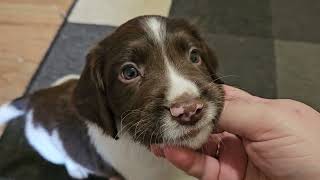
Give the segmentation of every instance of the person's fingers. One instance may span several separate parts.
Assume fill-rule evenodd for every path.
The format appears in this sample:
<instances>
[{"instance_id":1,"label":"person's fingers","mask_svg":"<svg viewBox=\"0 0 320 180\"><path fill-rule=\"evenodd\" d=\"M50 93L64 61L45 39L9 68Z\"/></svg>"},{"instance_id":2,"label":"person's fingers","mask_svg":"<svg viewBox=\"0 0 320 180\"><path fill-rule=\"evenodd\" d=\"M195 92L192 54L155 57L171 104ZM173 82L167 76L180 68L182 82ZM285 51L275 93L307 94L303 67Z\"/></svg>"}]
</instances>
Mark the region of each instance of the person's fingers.
<instances>
[{"instance_id":1,"label":"person's fingers","mask_svg":"<svg viewBox=\"0 0 320 180\"><path fill-rule=\"evenodd\" d=\"M205 154L211 156L215 156L220 142L222 137L222 133L218 133L220 134L210 134L207 141L202 147L197 150L200 153ZM151 144L150 146L150 150L155 156L160 157L165 157L164 153L164 149L166 146L162 144Z\"/></svg>"},{"instance_id":2,"label":"person's fingers","mask_svg":"<svg viewBox=\"0 0 320 180\"><path fill-rule=\"evenodd\" d=\"M224 132L226 133L223 133L222 143L219 157L220 167L219 179L241 180L244 179L247 163L247 158L245 150L240 139L234 135Z\"/></svg>"},{"instance_id":3,"label":"person's fingers","mask_svg":"<svg viewBox=\"0 0 320 180\"><path fill-rule=\"evenodd\" d=\"M224 85L225 93L225 103L224 108L219 121L219 127L228 132L242 136L247 138L253 140L263 133L264 133L276 128L278 125L276 119L278 111L270 104L271 100L269 100L253 96L244 91L230 86Z\"/></svg>"},{"instance_id":4,"label":"person's fingers","mask_svg":"<svg viewBox=\"0 0 320 180\"><path fill-rule=\"evenodd\" d=\"M269 180L269 178L267 178L263 172L258 169L250 160L247 165L245 176L246 176L245 180Z\"/></svg>"},{"instance_id":5,"label":"person's fingers","mask_svg":"<svg viewBox=\"0 0 320 180\"><path fill-rule=\"evenodd\" d=\"M223 85L224 90L225 94L225 99L228 100L232 99L233 98L243 98L245 99L251 96L253 96L247 92L237 88L227 85Z\"/></svg>"},{"instance_id":6,"label":"person's fingers","mask_svg":"<svg viewBox=\"0 0 320 180\"><path fill-rule=\"evenodd\" d=\"M207 142L197 151L203 154L207 154L206 155L215 157L217 154L218 148L219 148L222 137L222 133L218 133L220 134L211 134L208 139Z\"/></svg>"},{"instance_id":7,"label":"person's fingers","mask_svg":"<svg viewBox=\"0 0 320 180\"><path fill-rule=\"evenodd\" d=\"M167 147L164 149L164 153L167 160L168 160L174 165L178 168L184 171L188 174L197 178L204 180L217 180L219 173L219 163L216 159L206 155L187 149L176 147Z\"/></svg>"}]
</instances>

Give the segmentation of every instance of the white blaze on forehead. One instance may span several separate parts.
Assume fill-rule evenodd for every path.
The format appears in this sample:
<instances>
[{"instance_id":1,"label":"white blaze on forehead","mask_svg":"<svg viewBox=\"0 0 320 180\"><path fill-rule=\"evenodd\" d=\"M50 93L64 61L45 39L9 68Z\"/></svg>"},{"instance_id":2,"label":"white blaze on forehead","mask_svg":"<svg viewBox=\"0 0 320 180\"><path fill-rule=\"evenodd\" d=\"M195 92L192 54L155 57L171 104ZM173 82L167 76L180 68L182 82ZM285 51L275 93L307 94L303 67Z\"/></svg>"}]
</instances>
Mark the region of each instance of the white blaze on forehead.
<instances>
[{"instance_id":1,"label":"white blaze on forehead","mask_svg":"<svg viewBox=\"0 0 320 180\"><path fill-rule=\"evenodd\" d=\"M197 97L200 95L199 90L195 83L185 78L166 60L165 59L165 64L166 64L169 81L169 88L167 94L167 100L170 102L174 101L177 98L182 95L186 93L190 95L191 96Z\"/></svg>"},{"instance_id":2,"label":"white blaze on forehead","mask_svg":"<svg viewBox=\"0 0 320 180\"><path fill-rule=\"evenodd\" d=\"M146 20L147 29L148 35L152 37L152 38L158 42L163 43L165 36L166 31L165 26L165 22L164 24L162 20L161 22L161 19L155 17L151 17Z\"/></svg>"},{"instance_id":3,"label":"white blaze on forehead","mask_svg":"<svg viewBox=\"0 0 320 180\"><path fill-rule=\"evenodd\" d=\"M159 43L162 49L162 53L167 69L167 71L169 79L169 88L167 96L167 100L170 102L174 101L175 99L185 93L187 93L191 95L196 97L200 94L198 89L196 85L191 81L185 78L170 64L166 55L166 51L164 47L165 43L164 44L166 33L166 25L164 21L160 18L158 17L149 17L151 18L147 18L145 23L147 27L146 28L148 35L158 43Z\"/></svg>"}]
</instances>

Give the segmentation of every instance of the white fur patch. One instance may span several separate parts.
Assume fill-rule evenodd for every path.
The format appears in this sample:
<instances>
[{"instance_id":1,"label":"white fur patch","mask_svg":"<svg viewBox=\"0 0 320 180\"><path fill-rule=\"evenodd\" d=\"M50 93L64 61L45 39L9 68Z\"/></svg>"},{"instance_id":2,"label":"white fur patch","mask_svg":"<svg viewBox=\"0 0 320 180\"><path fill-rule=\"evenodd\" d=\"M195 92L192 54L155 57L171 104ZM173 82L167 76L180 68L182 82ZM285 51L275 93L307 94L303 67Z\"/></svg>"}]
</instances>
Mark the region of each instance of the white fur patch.
<instances>
[{"instance_id":1,"label":"white fur patch","mask_svg":"<svg viewBox=\"0 0 320 180\"><path fill-rule=\"evenodd\" d=\"M0 107L0 124L4 124L11 120L11 119L15 118L24 114L24 111L22 111L16 108L12 105L9 104L11 103L7 103L1 106Z\"/></svg>"},{"instance_id":2,"label":"white fur patch","mask_svg":"<svg viewBox=\"0 0 320 180\"><path fill-rule=\"evenodd\" d=\"M50 85L53 87L53 86L57 86L63 84L63 83L73 79L79 79L80 77L80 75L74 74L71 74L64 76L61 78L60 78Z\"/></svg>"},{"instance_id":3,"label":"white fur patch","mask_svg":"<svg viewBox=\"0 0 320 180\"><path fill-rule=\"evenodd\" d=\"M33 112L29 110L26 117L25 134L29 143L42 157L51 162L55 164L65 165L66 169L71 177L79 179L87 178L91 170L85 168L73 161L71 157L68 156L59 137L59 134L57 130L53 130L51 134L39 124L35 126L33 123Z\"/></svg>"},{"instance_id":4,"label":"white fur patch","mask_svg":"<svg viewBox=\"0 0 320 180\"><path fill-rule=\"evenodd\" d=\"M166 179L171 180L183 180L196 179L189 176L184 173L176 168L165 160L155 157L147 148L140 144L133 142L129 135L123 134L117 141L111 137L104 134L101 128L92 123L87 122L88 131L89 135L98 152L104 160L108 162L128 180L162 180Z\"/></svg>"},{"instance_id":5,"label":"white fur patch","mask_svg":"<svg viewBox=\"0 0 320 180\"><path fill-rule=\"evenodd\" d=\"M189 94L191 96L197 97L200 95L198 87L193 82L189 80L184 78L181 74L179 74L173 66L166 60L165 59L165 64L166 64L169 81L169 87L167 95L167 99L169 102L173 102L174 100L180 96L185 93Z\"/></svg>"},{"instance_id":6,"label":"white fur patch","mask_svg":"<svg viewBox=\"0 0 320 180\"><path fill-rule=\"evenodd\" d=\"M155 17L151 17L146 20L147 27L147 31L149 35L150 36L158 42L162 44L163 44L165 37L166 30L165 29L165 24L163 23L159 19Z\"/></svg>"}]
</instances>

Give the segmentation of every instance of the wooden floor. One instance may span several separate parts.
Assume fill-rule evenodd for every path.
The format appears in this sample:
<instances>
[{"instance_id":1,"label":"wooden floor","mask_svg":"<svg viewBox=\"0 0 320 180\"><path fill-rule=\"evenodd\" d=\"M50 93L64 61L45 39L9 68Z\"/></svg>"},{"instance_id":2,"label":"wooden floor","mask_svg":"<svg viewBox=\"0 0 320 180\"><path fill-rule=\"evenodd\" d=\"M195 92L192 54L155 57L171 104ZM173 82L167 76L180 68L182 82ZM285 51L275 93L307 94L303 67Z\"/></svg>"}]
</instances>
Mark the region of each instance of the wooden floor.
<instances>
[{"instance_id":1,"label":"wooden floor","mask_svg":"<svg viewBox=\"0 0 320 180\"><path fill-rule=\"evenodd\" d=\"M22 94L42 59L64 19L68 10L74 0L1 0L0 3L0 80L0 104L10 100ZM0 136L3 128L0 127Z\"/></svg>"}]
</instances>

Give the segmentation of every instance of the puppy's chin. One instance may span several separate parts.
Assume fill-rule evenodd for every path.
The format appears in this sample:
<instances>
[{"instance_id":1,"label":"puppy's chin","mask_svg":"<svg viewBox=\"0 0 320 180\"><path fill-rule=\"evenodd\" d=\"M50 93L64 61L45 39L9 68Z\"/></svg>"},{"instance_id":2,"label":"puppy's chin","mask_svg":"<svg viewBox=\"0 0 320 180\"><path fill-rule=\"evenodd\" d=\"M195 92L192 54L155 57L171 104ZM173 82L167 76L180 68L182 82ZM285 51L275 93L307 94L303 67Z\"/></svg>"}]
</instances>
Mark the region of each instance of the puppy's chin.
<instances>
[{"instance_id":1,"label":"puppy's chin","mask_svg":"<svg viewBox=\"0 0 320 180\"><path fill-rule=\"evenodd\" d=\"M209 137L212 132L213 128L212 126L208 125L209 126L205 126L197 130L193 130L193 131L182 136L181 137L171 141L165 142L164 141L164 145L168 145L179 146L185 147L193 149L198 149L202 147L207 141Z\"/></svg>"}]
</instances>

